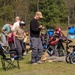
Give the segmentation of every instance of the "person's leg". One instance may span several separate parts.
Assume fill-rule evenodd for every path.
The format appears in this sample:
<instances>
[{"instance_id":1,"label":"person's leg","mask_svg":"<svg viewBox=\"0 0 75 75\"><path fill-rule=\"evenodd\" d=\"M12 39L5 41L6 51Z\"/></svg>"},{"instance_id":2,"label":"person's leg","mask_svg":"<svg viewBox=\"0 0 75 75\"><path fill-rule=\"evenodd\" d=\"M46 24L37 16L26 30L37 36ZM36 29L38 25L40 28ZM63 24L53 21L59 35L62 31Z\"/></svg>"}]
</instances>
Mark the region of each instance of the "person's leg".
<instances>
[{"instance_id":1,"label":"person's leg","mask_svg":"<svg viewBox=\"0 0 75 75\"><path fill-rule=\"evenodd\" d=\"M23 43L23 40L20 41L22 49L22 55L26 50L26 45L24 41Z\"/></svg>"},{"instance_id":2,"label":"person's leg","mask_svg":"<svg viewBox=\"0 0 75 75\"><path fill-rule=\"evenodd\" d=\"M27 53L26 47L26 43L24 41L23 44L24 46L23 55L26 55Z\"/></svg>"},{"instance_id":3,"label":"person's leg","mask_svg":"<svg viewBox=\"0 0 75 75\"><path fill-rule=\"evenodd\" d=\"M20 40L16 39L15 38L16 47L18 52L19 58L20 59L22 59L22 48L20 42Z\"/></svg>"},{"instance_id":4,"label":"person's leg","mask_svg":"<svg viewBox=\"0 0 75 75\"><path fill-rule=\"evenodd\" d=\"M39 37L37 41L38 43L38 53L36 59L37 63L41 58L42 56L43 48L42 43L40 38Z\"/></svg>"},{"instance_id":5,"label":"person's leg","mask_svg":"<svg viewBox=\"0 0 75 75\"><path fill-rule=\"evenodd\" d=\"M9 43L10 49L10 50L14 50L15 48L15 47L14 43Z\"/></svg>"},{"instance_id":6,"label":"person's leg","mask_svg":"<svg viewBox=\"0 0 75 75\"><path fill-rule=\"evenodd\" d=\"M38 46L37 38L33 37L30 38L30 39L32 52L31 57L31 63L35 63L36 62L36 58L37 54Z\"/></svg>"}]
</instances>

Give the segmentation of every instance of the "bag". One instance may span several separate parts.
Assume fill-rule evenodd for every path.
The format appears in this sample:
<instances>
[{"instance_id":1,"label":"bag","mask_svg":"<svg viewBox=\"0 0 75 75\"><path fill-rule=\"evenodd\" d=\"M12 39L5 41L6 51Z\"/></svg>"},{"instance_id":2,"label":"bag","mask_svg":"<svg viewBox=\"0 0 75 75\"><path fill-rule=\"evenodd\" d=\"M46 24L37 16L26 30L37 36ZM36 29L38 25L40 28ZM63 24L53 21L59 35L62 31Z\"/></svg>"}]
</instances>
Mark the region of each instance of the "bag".
<instances>
[{"instance_id":1,"label":"bag","mask_svg":"<svg viewBox=\"0 0 75 75\"><path fill-rule=\"evenodd\" d=\"M10 33L8 39L8 43L14 43L14 37L13 33Z\"/></svg>"}]
</instances>

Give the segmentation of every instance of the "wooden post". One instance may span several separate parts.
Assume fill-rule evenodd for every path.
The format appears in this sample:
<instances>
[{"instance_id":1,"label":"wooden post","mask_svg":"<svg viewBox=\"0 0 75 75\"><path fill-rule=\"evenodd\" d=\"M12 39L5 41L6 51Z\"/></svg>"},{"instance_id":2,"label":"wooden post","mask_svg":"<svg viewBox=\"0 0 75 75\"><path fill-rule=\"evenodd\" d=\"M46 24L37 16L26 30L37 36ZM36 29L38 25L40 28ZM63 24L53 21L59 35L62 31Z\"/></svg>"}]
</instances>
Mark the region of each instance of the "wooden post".
<instances>
[{"instance_id":1,"label":"wooden post","mask_svg":"<svg viewBox=\"0 0 75 75\"><path fill-rule=\"evenodd\" d=\"M37 11L39 11L39 0L37 0Z\"/></svg>"}]
</instances>

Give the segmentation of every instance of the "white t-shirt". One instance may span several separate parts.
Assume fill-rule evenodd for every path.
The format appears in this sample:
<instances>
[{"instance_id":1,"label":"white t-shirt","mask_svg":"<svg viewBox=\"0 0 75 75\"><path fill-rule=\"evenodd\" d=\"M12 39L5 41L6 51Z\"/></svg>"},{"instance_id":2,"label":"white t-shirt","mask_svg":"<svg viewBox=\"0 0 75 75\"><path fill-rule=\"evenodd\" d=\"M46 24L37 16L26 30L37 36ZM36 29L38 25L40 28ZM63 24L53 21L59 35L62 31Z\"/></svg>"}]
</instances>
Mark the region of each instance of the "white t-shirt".
<instances>
[{"instance_id":1,"label":"white t-shirt","mask_svg":"<svg viewBox=\"0 0 75 75\"><path fill-rule=\"evenodd\" d=\"M15 31L15 27L16 29L19 25L19 22L21 21L18 21L14 23L11 29L13 31Z\"/></svg>"}]
</instances>

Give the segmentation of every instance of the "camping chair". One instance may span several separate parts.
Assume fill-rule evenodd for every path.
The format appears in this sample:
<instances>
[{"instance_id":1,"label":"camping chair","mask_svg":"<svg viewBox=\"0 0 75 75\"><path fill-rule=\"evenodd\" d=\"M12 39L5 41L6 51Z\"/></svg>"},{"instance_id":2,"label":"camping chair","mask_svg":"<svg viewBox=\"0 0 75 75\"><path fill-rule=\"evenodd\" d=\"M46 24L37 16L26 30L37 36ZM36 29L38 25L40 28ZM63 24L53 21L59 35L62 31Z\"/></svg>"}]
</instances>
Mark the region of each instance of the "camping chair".
<instances>
[{"instance_id":1,"label":"camping chair","mask_svg":"<svg viewBox=\"0 0 75 75\"><path fill-rule=\"evenodd\" d=\"M1 44L0 45L0 49L1 61L3 70L7 71L5 70L7 70L11 67L15 67L19 69L20 69L18 57L17 50L16 49L7 51L3 48Z\"/></svg>"},{"instance_id":2,"label":"camping chair","mask_svg":"<svg viewBox=\"0 0 75 75\"><path fill-rule=\"evenodd\" d=\"M69 27L68 28L68 32L66 45L67 54L66 59L67 64L68 63L75 64L75 41L74 43L75 39L75 26L71 26Z\"/></svg>"}]
</instances>

